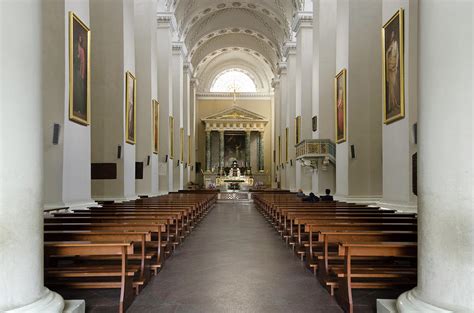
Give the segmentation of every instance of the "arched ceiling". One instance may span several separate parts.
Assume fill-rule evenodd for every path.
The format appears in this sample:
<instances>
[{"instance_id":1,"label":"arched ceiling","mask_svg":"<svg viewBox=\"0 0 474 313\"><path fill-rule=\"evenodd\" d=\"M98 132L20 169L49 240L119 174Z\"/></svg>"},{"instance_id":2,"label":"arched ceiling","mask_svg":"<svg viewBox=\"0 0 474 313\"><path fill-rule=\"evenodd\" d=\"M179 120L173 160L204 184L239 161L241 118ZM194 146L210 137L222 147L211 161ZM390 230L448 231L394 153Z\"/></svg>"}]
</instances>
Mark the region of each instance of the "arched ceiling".
<instances>
[{"instance_id":1,"label":"arched ceiling","mask_svg":"<svg viewBox=\"0 0 474 313\"><path fill-rule=\"evenodd\" d=\"M293 39L291 25L294 14L301 9L305 1L313 0L248 0L244 1L226 0L160 0L161 4L159 7L174 13L178 27L176 37L180 41L184 42L189 53L188 57L195 70L194 76L198 78L205 89L209 88L212 81L219 72L231 68L240 68L248 72L257 81L265 79L266 83L257 83L259 91L270 91L270 80L276 72L276 65L281 58L283 45L287 41Z\"/></svg>"}]
</instances>

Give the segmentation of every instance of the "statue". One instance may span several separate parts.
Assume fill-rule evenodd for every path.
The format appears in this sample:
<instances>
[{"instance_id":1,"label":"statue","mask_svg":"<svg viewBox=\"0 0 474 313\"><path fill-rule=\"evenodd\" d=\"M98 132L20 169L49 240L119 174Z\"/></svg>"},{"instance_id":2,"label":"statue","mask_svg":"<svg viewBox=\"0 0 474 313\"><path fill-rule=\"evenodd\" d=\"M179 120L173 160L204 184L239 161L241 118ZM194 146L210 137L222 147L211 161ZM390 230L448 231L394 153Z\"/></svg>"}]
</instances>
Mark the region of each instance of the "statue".
<instances>
[{"instance_id":1,"label":"statue","mask_svg":"<svg viewBox=\"0 0 474 313\"><path fill-rule=\"evenodd\" d=\"M238 164L236 160L235 159L232 163L232 166L230 170L229 176L239 177L241 176L240 169L239 170Z\"/></svg>"}]
</instances>

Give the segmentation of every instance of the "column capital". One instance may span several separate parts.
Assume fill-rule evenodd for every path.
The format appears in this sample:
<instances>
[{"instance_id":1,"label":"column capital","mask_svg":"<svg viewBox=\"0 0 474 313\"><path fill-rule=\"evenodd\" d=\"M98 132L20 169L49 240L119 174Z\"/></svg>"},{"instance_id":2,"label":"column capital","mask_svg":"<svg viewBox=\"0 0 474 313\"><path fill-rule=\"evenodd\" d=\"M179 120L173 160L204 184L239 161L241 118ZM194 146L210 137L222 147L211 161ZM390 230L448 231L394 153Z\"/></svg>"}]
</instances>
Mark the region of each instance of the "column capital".
<instances>
[{"instance_id":1,"label":"column capital","mask_svg":"<svg viewBox=\"0 0 474 313\"><path fill-rule=\"evenodd\" d=\"M278 70L278 73L281 75L287 74L288 65L287 62L281 61L282 62L278 62L277 66Z\"/></svg>"},{"instance_id":2,"label":"column capital","mask_svg":"<svg viewBox=\"0 0 474 313\"><path fill-rule=\"evenodd\" d=\"M271 86L273 87L271 88L277 89L275 88L279 88L280 84L280 78L278 77L274 77L272 80Z\"/></svg>"},{"instance_id":3,"label":"column capital","mask_svg":"<svg viewBox=\"0 0 474 313\"><path fill-rule=\"evenodd\" d=\"M199 86L199 80L196 78L191 78L190 82L191 86L195 88Z\"/></svg>"},{"instance_id":4,"label":"column capital","mask_svg":"<svg viewBox=\"0 0 474 313\"><path fill-rule=\"evenodd\" d=\"M194 68L191 62L185 62L183 65L183 70L185 74L189 74L191 76L193 75L194 69Z\"/></svg>"},{"instance_id":5,"label":"column capital","mask_svg":"<svg viewBox=\"0 0 474 313\"><path fill-rule=\"evenodd\" d=\"M296 42L294 41L288 41L284 43L283 48L283 54L285 58L288 58L290 54L291 55L296 55Z\"/></svg>"},{"instance_id":6,"label":"column capital","mask_svg":"<svg viewBox=\"0 0 474 313\"><path fill-rule=\"evenodd\" d=\"M169 12L157 12L157 28L169 28L174 32L178 29L177 22L175 17L173 13Z\"/></svg>"},{"instance_id":7,"label":"column capital","mask_svg":"<svg viewBox=\"0 0 474 313\"><path fill-rule=\"evenodd\" d=\"M178 41L173 41L172 44L172 51L173 55L181 55L184 60L186 60L188 52L186 46L184 42Z\"/></svg>"},{"instance_id":8,"label":"column capital","mask_svg":"<svg viewBox=\"0 0 474 313\"><path fill-rule=\"evenodd\" d=\"M291 27L294 32L298 34L301 29L304 28L312 28L313 22L313 14L314 13L305 11L303 12L299 12L294 16L293 21Z\"/></svg>"}]
</instances>

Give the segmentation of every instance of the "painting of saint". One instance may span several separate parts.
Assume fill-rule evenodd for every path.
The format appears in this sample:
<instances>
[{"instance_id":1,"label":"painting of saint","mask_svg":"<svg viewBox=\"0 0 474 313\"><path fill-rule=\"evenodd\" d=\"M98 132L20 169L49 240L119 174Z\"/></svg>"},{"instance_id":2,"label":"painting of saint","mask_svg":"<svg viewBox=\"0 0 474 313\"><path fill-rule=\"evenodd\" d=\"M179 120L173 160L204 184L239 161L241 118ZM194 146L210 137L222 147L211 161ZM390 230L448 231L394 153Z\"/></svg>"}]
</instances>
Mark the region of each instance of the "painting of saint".
<instances>
[{"instance_id":1,"label":"painting of saint","mask_svg":"<svg viewBox=\"0 0 474 313\"><path fill-rule=\"evenodd\" d=\"M231 167L234 161L237 161L238 164L243 166L246 161L245 150L246 146L245 141L245 134L225 134L224 141L224 153L225 167Z\"/></svg>"},{"instance_id":2,"label":"painting of saint","mask_svg":"<svg viewBox=\"0 0 474 313\"><path fill-rule=\"evenodd\" d=\"M131 73L127 71L126 74L126 85L125 83L126 91L126 108L125 106L126 112L126 142L131 144L135 144L136 140L136 79Z\"/></svg>"},{"instance_id":3,"label":"painting of saint","mask_svg":"<svg viewBox=\"0 0 474 313\"><path fill-rule=\"evenodd\" d=\"M86 125L90 124L90 65L90 30L73 12L69 12L69 116L70 120Z\"/></svg>"},{"instance_id":4,"label":"painting of saint","mask_svg":"<svg viewBox=\"0 0 474 313\"><path fill-rule=\"evenodd\" d=\"M382 33L383 49L383 81L384 123L388 124L404 117L404 92L403 77L404 73L403 48L403 11L401 8L383 27Z\"/></svg>"},{"instance_id":5,"label":"painting of saint","mask_svg":"<svg viewBox=\"0 0 474 313\"><path fill-rule=\"evenodd\" d=\"M152 102L153 109L152 107L153 113L153 150L155 154L158 154L159 150L159 105L158 101L154 100Z\"/></svg>"},{"instance_id":6,"label":"painting of saint","mask_svg":"<svg viewBox=\"0 0 474 313\"><path fill-rule=\"evenodd\" d=\"M336 128L336 143L340 143L346 141L346 71L344 68L335 78L335 108L336 124L335 122Z\"/></svg>"}]
</instances>

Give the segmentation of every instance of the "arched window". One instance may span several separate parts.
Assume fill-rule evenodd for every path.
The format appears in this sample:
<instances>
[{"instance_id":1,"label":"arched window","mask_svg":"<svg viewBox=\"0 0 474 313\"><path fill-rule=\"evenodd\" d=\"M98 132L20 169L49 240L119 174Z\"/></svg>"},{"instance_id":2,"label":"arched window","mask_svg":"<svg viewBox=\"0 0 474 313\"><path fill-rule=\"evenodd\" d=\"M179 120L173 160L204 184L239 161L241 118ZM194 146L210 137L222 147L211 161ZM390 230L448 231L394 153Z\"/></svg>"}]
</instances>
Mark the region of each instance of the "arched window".
<instances>
[{"instance_id":1,"label":"arched window","mask_svg":"<svg viewBox=\"0 0 474 313\"><path fill-rule=\"evenodd\" d=\"M216 76L209 91L214 92L256 92L256 85L250 76L243 71L238 69L231 69L223 72Z\"/></svg>"}]
</instances>

